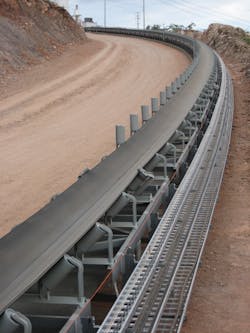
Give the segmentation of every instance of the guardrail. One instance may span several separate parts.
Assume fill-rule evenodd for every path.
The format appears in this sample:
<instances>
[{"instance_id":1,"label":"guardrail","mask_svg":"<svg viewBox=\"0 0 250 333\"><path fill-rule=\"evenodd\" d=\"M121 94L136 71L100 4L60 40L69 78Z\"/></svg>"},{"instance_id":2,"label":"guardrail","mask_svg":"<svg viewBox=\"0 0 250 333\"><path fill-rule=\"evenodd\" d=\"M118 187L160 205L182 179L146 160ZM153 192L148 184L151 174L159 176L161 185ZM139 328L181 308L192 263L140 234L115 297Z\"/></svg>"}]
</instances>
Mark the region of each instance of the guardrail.
<instances>
[{"instance_id":1,"label":"guardrail","mask_svg":"<svg viewBox=\"0 0 250 333\"><path fill-rule=\"evenodd\" d=\"M148 117L148 111L143 108L145 118L142 128L138 129L138 123L131 122L131 137L128 141L122 140L118 142L118 149L93 169L83 173L76 183L22 225L14 229L12 233L0 241L0 249L3 254L1 265L7 274L0 278L0 285L2 289L0 296L0 311L4 310L10 305L16 311L21 311L32 325L34 331L57 332L65 324L61 332L78 332L96 330L96 326L91 319L90 308L90 296L95 290L88 287L88 283L95 278L95 274L83 280L83 275L89 274L93 267L99 267L100 275L105 280L106 271L118 296L119 290L118 281L122 275L125 283L129 272L133 270L135 263L134 254L138 261L140 257L141 240L146 235L150 236L159 223L158 212L168 205L175 191L174 181L178 185L190 163L208 125L219 93L219 83L215 57L210 49L201 43L182 36L144 31L120 29L97 29L90 29L94 32L113 33L144 37L162 41L182 49L194 58L187 70L160 94L160 105L158 99L152 99L152 117ZM13 321L5 314L0 321L0 326L5 325L11 333ZM30 254L30 248L36 239L41 241ZM62 313L57 310L67 305L71 309ZM70 291L75 283L77 287L75 291ZM95 281L96 288L101 281ZM75 310L73 317L67 321Z\"/></svg>"}]
</instances>

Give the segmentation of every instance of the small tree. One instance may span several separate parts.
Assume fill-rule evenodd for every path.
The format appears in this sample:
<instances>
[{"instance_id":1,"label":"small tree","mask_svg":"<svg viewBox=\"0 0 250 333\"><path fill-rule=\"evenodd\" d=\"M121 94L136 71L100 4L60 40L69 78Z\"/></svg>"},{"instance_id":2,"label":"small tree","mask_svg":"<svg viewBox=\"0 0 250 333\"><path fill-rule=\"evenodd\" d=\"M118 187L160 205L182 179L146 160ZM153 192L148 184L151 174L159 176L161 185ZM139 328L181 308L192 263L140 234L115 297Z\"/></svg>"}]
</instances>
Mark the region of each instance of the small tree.
<instances>
[{"instance_id":1,"label":"small tree","mask_svg":"<svg viewBox=\"0 0 250 333\"><path fill-rule=\"evenodd\" d=\"M197 25L193 22L191 23L187 26L185 30L194 30L194 27Z\"/></svg>"},{"instance_id":2,"label":"small tree","mask_svg":"<svg viewBox=\"0 0 250 333\"><path fill-rule=\"evenodd\" d=\"M171 23L166 29L171 32L178 32L184 29L184 26L183 25L179 25Z\"/></svg>"},{"instance_id":3,"label":"small tree","mask_svg":"<svg viewBox=\"0 0 250 333\"><path fill-rule=\"evenodd\" d=\"M157 24L154 24L151 28L151 30L160 30L161 28L161 26Z\"/></svg>"}]
</instances>

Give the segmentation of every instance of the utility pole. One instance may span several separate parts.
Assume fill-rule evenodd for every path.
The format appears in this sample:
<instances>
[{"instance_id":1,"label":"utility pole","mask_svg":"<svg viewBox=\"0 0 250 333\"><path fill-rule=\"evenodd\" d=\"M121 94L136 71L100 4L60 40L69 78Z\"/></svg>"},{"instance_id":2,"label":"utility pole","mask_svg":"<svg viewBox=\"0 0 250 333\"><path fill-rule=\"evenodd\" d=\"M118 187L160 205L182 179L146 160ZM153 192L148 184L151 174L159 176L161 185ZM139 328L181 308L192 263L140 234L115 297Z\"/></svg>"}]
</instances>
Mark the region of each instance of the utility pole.
<instances>
[{"instance_id":1,"label":"utility pole","mask_svg":"<svg viewBox=\"0 0 250 333\"><path fill-rule=\"evenodd\" d=\"M165 28L166 28L164 23L163 25L162 23L163 31L163 39L165 42Z\"/></svg>"},{"instance_id":2,"label":"utility pole","mask_svg":"<svg viewBox=\"0 0 250 333\"><path fill-rule=\"evenodd\" d=\"M140 27L140 13L138 12L136 12L136 21L137 29L141 28Z\"/></svg>"},{"instance_id":3,"label":"utility pole","mask_svg":"<svg viewBox=\"0 0 250 333\"><path fill-rule=\"evenodd\" d=\"M107 5L106 0L104 0L104 27L106 28L107 14Z\"/></svg>"},{"instance_id":4,"label":"utility pole","mask_svg":"<svg viewBox=\"0 0 250 333\"><path fill-rule=\"evenodd\" d=\"M81 20L80 21L81 14L80 16L78 4L76 4L73 17L74 17L76 22L78 23L82 23L80 22Z\"/></svg>"},{"instance_id":5,"label":"utility pole","mask_svg":"<svg viewBox=\"0 0 250 333\"><path fill-rule=\"evenodd\" d=\"M145 12L145 0L143 0L143 29L145 30L146 29L146 25Z\"/></svg>"}]
</instances>

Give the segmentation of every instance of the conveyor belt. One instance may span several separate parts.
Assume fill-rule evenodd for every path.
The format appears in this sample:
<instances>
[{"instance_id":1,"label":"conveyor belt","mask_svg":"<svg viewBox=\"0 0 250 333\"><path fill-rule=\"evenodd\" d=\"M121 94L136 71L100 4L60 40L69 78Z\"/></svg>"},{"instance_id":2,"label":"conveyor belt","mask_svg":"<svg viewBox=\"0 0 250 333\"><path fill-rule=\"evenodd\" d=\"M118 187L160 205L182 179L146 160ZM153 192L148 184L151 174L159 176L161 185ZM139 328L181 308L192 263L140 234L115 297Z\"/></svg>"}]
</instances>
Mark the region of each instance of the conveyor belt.
<instances>
[{"instance_id":1,"label":"conveyor belt","mask_svg":"<svg viewBox=\"0 0 250 333\"><path fill-rule=\"evenodd\" d=\"M0 241L0 265L1 269L0 280L0 313L5 309L37 280L93 226L98 219L115 200L136 175L138 169L147 163L153 156L171 136L193 105L206 82L214 64L214 56L211 50L203 44L198 42L200 49L200 59L197 66L187 84L172 99L168 104L167 111L160 112L141 130L100 164L86 174L62 194L22 224L14 229Z\"/></svg>"}]
</instances>

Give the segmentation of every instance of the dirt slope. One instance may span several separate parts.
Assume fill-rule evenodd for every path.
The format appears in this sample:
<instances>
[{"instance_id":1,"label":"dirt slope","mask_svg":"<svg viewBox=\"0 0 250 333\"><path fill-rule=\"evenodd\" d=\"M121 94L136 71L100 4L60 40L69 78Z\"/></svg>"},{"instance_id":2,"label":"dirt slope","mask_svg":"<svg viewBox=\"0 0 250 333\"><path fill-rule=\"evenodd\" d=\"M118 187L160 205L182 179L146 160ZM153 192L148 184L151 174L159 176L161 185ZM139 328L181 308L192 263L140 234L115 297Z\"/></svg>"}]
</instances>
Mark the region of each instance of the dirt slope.
<instances>
[{"instance_id":1,"label":"dirt slope","mask_svg":"<svg viewBox=\"0 0 250 333\"><path fill-rule=\"evenodd\" d=\"M62 8L54 4L47 0L0 0L0 79L3 80L6 73L24 68L30 65L38 62L49 57L53 54L60 54L64 46L70 43L81 42L86 39L84 31L79 27L68 13Z\"/></svg>"}]
</instances>

